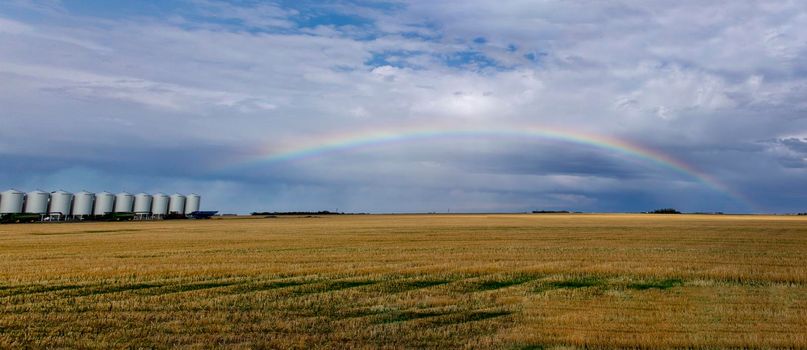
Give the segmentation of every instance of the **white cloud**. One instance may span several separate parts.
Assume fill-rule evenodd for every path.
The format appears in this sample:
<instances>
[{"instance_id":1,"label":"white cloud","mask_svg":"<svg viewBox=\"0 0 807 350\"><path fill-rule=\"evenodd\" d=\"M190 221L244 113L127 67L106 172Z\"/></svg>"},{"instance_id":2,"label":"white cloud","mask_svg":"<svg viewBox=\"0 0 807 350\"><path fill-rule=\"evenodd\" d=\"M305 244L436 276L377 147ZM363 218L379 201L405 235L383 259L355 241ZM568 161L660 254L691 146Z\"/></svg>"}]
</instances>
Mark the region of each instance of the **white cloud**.
<instances>
[{"instance_id":1,"label":"white cloud","mask_svg":"<svg viewBox=\"0 0 807 350\"><path fill-rule=\"evenodd\" d=\"M224 2L204 0L193 0L192 2L195 6L197 11L204 16L229 20L238 20L248 27L268 30L274 28L289 28L294 26L294 23L288 18L299 13L297 11L284 9L277 5L268 3L259 3L249 7L239 6Z\"/></svg>"},{"instance_id":2,"label":"white cloud","mask_svg":"<svg viewBox=\"0 0 807 350\"><path fill-rule=\"evenodd\" d=\"M73 97L91 100L101 98L123 100L163 109L202 112L211 106L219 106L232 107L243 112L249 112L255 110L271 110L277 107L263 98L235 93L205 90L129 77L101 75L89 72L45 66L6 63L0 67L0 73L19 75L36 81L38 88L61 94L65 94Z\"/></svg>"}]
</instances>

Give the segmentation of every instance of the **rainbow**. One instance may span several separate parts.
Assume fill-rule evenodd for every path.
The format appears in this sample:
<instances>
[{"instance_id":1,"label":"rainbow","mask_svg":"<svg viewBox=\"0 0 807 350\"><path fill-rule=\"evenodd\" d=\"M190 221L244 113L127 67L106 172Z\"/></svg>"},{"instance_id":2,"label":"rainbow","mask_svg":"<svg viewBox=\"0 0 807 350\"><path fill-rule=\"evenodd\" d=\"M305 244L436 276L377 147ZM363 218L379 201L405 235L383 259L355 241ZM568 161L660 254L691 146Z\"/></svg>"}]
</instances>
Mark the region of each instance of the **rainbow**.
<instances>
[{"instance_id":1,"label":"rainbow","mask_svg":"<svg viewBox=\"0 0 807 350\"><path fill-rule=\"evenodd\" d=\"M386 144L445 138L523 138L556 141L586 145L645 161L690 177L715 191L725 194L751 208L756 208L749 199L709 175L692 166L659 151L623 140L602 135L544 127L492 128L412 128L401 127L393 129L372 129L343 133L336 133L301 142L297 139L293 148L279 149L275 146L265 146L258 149L255 155L242 158L226 167L278 163L313 158L335 152L363 149Z\"/></svg>"}]
</instances>

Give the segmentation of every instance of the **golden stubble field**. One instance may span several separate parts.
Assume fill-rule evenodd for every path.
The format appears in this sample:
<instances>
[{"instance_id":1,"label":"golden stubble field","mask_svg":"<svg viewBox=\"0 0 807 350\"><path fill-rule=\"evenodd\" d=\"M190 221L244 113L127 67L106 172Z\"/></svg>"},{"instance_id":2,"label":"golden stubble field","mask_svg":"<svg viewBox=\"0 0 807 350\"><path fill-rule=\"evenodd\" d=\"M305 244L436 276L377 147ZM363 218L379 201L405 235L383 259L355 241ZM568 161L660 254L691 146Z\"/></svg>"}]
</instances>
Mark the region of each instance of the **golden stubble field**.
<instances>
[{"instance_id":1,"label":"golden stubble field","mask_svg":"<svg viewBox=\"0 0 807 350\"><path fill-rule=\"evenodd\" d=\"M762 216L608 215L375 215L365 216L259 218L111 223L0 225L0 347L113 348L489 348L520 349L580 348L807 348L807 218Z\"/></svg>"}]
</instances>

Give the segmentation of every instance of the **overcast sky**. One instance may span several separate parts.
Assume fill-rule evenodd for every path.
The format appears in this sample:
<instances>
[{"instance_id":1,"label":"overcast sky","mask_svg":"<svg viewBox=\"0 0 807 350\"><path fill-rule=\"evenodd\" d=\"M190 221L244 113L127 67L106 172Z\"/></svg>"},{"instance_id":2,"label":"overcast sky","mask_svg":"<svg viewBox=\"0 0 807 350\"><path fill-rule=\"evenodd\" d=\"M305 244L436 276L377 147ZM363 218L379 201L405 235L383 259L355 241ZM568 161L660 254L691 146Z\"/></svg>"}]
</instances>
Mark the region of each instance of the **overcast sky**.
<instances>
[{"instance_id":1,"label":"overcast sky","mask_svg":"<svg viewBox=\"0 0 807 350\"><path fill-rule=\"evenodd\" d=\"M642 211L668 206L688 211L763 212L807 212L807 4L803 1L414 1L399 2L331 1L111 1L99 0L5 1L0 2L0 187L22 189L200 193L203 209L245 213L256 210L335 210L357 212L502 212L535 210ZM713 181L633 154L574 140L478 133L458 136L451 130L521 130L531 128L583 133L630 144L684 164ZM329 142L348 142L360 134L371 138L418 129L444 131L433 136L364 143L354 147L329 147ZM301 157L277 158L278 154L322 146L325 150Z\"/></svg>"}]
</instances>

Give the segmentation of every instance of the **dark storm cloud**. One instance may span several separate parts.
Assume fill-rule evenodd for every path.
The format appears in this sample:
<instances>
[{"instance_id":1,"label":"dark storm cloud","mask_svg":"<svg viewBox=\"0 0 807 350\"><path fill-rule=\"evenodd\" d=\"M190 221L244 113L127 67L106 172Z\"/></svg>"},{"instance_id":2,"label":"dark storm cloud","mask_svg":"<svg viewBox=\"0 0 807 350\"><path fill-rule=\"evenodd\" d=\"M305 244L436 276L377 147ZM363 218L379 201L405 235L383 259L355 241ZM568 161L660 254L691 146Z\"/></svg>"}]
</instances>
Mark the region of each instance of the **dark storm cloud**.
<instances>
[{"instance_id":1,"label":"dark storm cloud","mask_svg":"<svg viewBox=\"0 0 807 350\"><path fill-rule=\"evenodd\" d=\"M797 139L799 138L788 138L786 139L782 139L778 141L792 151L807 155L807 138Z\"/></svg>"},{"instance_id":2,"label":"dark storm cloud","mask_svg":"<svg viewBox=\"0 0 807 350\"><path fill-rule=\"evenodd\" d=\"M511 146L506 149L480 154L458 154L449 158L452 163L463 172L476 173L521 174L547 175L554 174L596 176L625 179L644 177L651 175L653 166L639 160L626 157L577 145L563 144L558 145L546 144L523 143L516 146Z\"/></svg>"}]
</instances>

